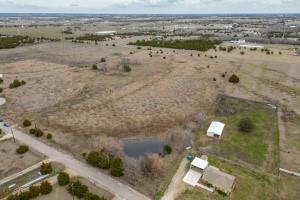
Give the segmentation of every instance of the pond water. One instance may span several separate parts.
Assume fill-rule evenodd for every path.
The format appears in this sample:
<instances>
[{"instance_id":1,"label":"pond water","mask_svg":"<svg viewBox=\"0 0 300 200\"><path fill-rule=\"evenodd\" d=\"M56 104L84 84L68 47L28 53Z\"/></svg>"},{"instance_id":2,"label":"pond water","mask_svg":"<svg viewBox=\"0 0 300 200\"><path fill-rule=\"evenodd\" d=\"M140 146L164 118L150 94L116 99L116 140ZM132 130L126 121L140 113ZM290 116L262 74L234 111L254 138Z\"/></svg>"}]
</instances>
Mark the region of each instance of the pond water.
<instances>
[{"instance_id":1,"label":"pond water","mask_svg":"<svg viewBox=\"0 0 300 200\"><path fill-rule=\"evenodd\" d=\"M166 143L162 140L158 139L152 139L146 138L148 139L127 139L123 140L123 150L125 154L126 155L130 157L137 158L143 157L144 156L148 154L154 153L158 153L158 154L163 152L163 147Z\"/></svg>"}]
</instances>

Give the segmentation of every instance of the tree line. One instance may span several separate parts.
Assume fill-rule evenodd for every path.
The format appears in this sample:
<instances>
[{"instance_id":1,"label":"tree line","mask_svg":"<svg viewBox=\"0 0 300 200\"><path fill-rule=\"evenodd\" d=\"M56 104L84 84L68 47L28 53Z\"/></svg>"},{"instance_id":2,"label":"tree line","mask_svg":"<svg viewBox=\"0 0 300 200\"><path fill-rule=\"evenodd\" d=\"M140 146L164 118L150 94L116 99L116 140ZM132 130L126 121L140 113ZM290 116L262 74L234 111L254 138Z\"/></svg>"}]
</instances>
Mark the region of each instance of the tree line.
<instances>
[{"instance_id":1,"label":"tree line","mask_svg":"<svg viewBox=\"0 0 300 200\"><path fill-rule=\"evenodd\" d=\"M216 44L217 45L221 44L221 41L217 40L201 39L181 40L163 40L154 39L150 40L138 40L135 42L133 42L129 43L129 45L146 46L156 47L165 48L180 49L191 50L206 51L213 48L216 48Z\"/></svg>"}]
</instances>

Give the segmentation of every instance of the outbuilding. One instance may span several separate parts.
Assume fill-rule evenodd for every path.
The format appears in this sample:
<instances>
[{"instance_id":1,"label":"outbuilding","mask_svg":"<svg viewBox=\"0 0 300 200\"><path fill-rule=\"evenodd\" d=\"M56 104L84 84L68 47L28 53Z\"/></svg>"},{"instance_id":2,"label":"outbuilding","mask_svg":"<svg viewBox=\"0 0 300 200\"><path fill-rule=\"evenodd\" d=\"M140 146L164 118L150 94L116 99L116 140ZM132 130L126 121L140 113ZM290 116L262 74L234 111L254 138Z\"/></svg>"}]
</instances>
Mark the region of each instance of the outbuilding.
<instances>
[{"instance_id":1,"label":"outbuilding","mask_svg":"<svg viewBox=\"0 0 300 200\"><path fill-rule=\"evenodd\" d=\"M205 170L208 166L208 164L209 164L207 160L204 160L200 158L196 157L195 157L193 161L191 163L191 167L195 169L197 169L201 171Z\"/></svg>"},{"instance_id":2,"label":"outbuilding","mask_svg":"<svg viewBox=\"0 0 300 200\"><path fill-rule=\"evenodd\" d=\"M212 121L207 131L207 136L213 137L217 137L218 138L222 136L225 125L224 123L215 121Z\"/></svg>"}]
</instances>

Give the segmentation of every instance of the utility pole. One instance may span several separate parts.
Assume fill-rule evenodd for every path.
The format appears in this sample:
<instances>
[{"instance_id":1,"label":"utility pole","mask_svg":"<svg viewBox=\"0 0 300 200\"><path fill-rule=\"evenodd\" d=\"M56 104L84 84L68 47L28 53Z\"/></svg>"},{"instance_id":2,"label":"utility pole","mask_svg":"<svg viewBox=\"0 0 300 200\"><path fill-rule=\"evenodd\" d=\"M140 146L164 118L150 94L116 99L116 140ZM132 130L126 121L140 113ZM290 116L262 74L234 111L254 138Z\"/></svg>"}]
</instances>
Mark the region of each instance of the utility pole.
<instances>
[{"instance_id":1,"label":"utility pole","mask_svg":"<svg viewBox=\"0 0 300 200\"><path fill-rule=\"evenodd\" d=\"M11 126L11 133L13 137L14 143L16 143L15 136L14 138L13 128Z\"/></svg>"}]
</instances>

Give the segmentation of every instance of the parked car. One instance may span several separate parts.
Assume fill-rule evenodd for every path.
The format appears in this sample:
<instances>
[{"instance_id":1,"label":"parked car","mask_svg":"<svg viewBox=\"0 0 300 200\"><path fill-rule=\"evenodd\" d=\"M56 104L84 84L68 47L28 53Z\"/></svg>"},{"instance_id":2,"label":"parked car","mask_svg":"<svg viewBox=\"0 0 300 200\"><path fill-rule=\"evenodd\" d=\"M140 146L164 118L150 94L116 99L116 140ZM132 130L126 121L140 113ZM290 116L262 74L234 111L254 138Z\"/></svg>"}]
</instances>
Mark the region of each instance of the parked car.
<instances>
[{"instance_id":1,"label":"parked car","mask_svg":"<svg viewBox=\"0 0 300 200\"><path fill-rule=\"evenodd\" d=\"M6 127L10 127L10 125L8 123L4 123L5 128Z\"/></svg>"}]
</instances>

